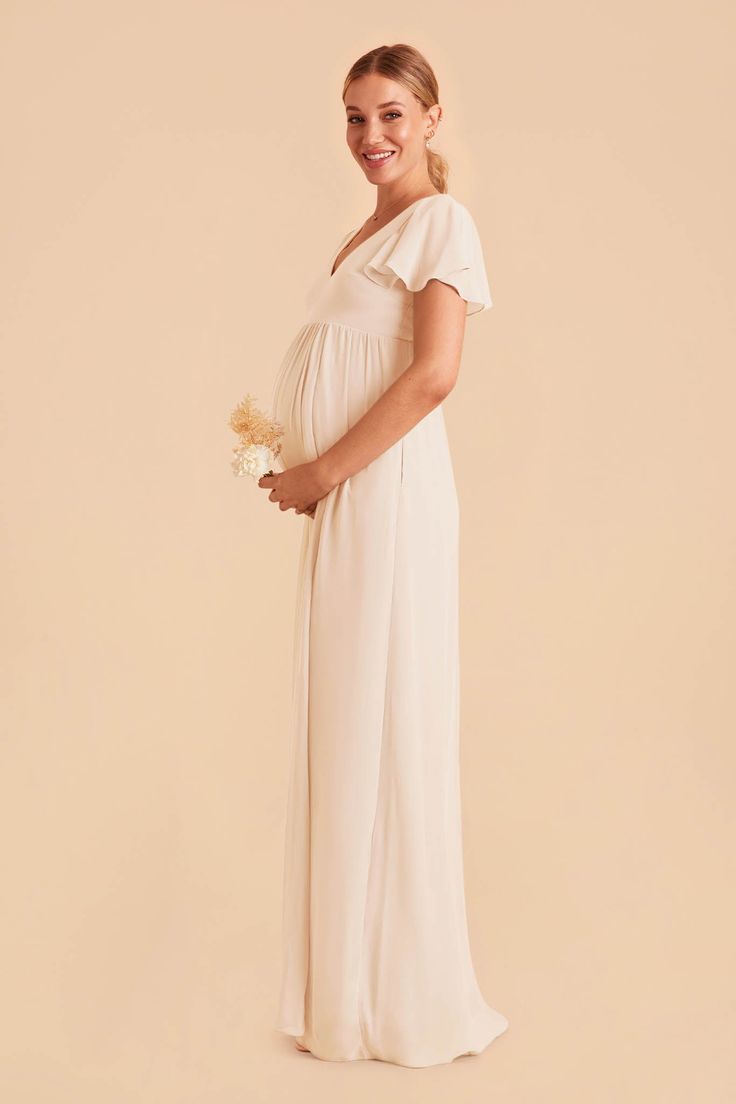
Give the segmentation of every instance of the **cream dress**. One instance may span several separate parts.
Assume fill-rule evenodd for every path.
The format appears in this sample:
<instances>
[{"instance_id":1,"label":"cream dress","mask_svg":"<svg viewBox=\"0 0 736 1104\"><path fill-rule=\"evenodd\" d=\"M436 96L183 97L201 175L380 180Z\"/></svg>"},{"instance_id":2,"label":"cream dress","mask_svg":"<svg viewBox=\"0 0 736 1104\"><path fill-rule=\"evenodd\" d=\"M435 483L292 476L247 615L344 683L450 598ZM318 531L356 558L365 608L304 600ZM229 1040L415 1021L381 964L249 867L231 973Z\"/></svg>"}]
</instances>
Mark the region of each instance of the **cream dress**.
<instances>
[{"instance_id":1,"label":"cream dress","mask_svg":"<svg viewBox=\"0 0 736 1104\"><path fill-rule=\"evenodd\" d=\"M314 518L303 514L293 652L292 714L283 880L283 966L276 1030L292 1035L318 1058L335 1061L377 1059L413 1068L445 1063L462 1054L479 1052L508 1027L508 1019L487 1004L478 986L469 945L464 888L459 765L458 502L442 409L439 405L393 446L319 500ZM349 253L331 276L332 263L359 228L345 236L308 293L306 318L286 352L274 384L271 410L284 427L282 468L315 459L346 433L413 360L413 295L432 277L455 287L473 314L492 306L479 236L469 210L447 193L418 199Z\"/></svg>"}]
</instances>

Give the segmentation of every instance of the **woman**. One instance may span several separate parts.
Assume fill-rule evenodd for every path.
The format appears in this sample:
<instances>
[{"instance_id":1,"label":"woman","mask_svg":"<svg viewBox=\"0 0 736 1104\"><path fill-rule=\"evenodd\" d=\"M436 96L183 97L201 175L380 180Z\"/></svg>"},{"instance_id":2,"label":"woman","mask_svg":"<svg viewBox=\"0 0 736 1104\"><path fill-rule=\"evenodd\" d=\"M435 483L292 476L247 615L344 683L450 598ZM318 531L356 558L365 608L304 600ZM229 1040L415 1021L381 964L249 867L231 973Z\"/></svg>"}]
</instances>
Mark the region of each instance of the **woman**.
<instances>
[{"instance_id":1,"label":"woman","mask_svg":"<svg viewBox=\"0 0 736 1104\"><path fill-rule=\"evenodd\" d=\"M376 213L343 239L308 295L308 316L285 355L274 385L272 410L285 429L281 454L286 470L259 479L278 508L304 514L293 650L293 714L283 888L283 969L277 1030L296 1036L297 1047L325 1060L342 1061L373 1058L415 1068L449 1062L461 1054L477 1054L508 1027L508 1019L485 1004L471 960L465 907L459 775L458 712L458 504L441 405L458 375L466 316L492 306L480 242L469 211L446 192L446 163L426 146L442 116L434 74L423 57L407 45L372 50L352 66L344 86L348 147L376 192Z\"/></svg>"}]
</instances>

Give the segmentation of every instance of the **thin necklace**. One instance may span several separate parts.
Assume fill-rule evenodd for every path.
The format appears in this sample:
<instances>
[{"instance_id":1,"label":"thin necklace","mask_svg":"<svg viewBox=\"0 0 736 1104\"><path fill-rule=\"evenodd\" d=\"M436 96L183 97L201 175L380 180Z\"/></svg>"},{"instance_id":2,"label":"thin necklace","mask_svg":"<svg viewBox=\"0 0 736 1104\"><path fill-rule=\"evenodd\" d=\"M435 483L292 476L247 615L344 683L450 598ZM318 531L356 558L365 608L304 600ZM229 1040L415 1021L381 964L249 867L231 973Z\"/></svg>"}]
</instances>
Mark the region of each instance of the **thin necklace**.
<instances>
[{"instance_id":1,"label":"thin necklace","mask_svg":"<svg viewBox=\"0 0 736 1104\"><path fill-rule=\"evenodd\" d=\"M373 215L370 219L365 221L377 221L379 217L385 213L388 210L404 201L401 199L392 204L389 204L387 208ZM420 196L415 200L410 202L416 202L419 199L428 197L429 195L438 194L434 192L426 194L428 195L424 196ZM406 205L411 205L411 203Z\"/></svg>"}]
</instances>

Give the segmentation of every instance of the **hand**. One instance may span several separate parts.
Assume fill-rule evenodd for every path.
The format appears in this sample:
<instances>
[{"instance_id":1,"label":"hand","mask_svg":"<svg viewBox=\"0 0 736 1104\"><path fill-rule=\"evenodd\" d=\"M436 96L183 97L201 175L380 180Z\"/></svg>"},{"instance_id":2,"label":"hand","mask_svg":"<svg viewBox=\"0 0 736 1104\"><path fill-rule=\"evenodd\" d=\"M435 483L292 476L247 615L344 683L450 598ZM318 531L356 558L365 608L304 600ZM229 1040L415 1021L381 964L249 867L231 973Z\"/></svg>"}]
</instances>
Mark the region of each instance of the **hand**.
<instances>
[{"instance_id":1,"label":"hand","mask_svg":"<svg viewBox=\"0 0 736 1104\"><path fill-rule=\"evenodd\" d=\"M306 513L313 518L318 501L328 493L336 484L329 477L319 459L297 465L275 474L261 476L258 482L259 487L270 489L269 500L278 503L281 510L294 508L296 513Z\"/></svg>"}]
</instances>

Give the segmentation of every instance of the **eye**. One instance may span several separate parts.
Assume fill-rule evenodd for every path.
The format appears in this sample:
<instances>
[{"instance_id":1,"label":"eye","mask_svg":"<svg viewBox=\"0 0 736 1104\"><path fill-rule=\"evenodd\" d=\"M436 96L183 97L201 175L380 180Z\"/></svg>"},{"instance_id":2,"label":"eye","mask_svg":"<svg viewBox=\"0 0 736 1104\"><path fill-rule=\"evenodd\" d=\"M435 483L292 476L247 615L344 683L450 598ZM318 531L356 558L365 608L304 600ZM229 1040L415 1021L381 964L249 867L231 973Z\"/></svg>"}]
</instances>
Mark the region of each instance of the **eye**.
<instances>
[{"instance_id":1,"label":"eye","mask_svg":"<svg viewBox=\"0 0 736 1104\"><path fill-rule=\"evenodd\" d=\"M350 124L355 120L360 120L363 118L360 116L354 115L348 117L346 121ZM392 116L401 117L401 113L395 111L387 112L387 116Z\"/></svg>"}]
</instances>

